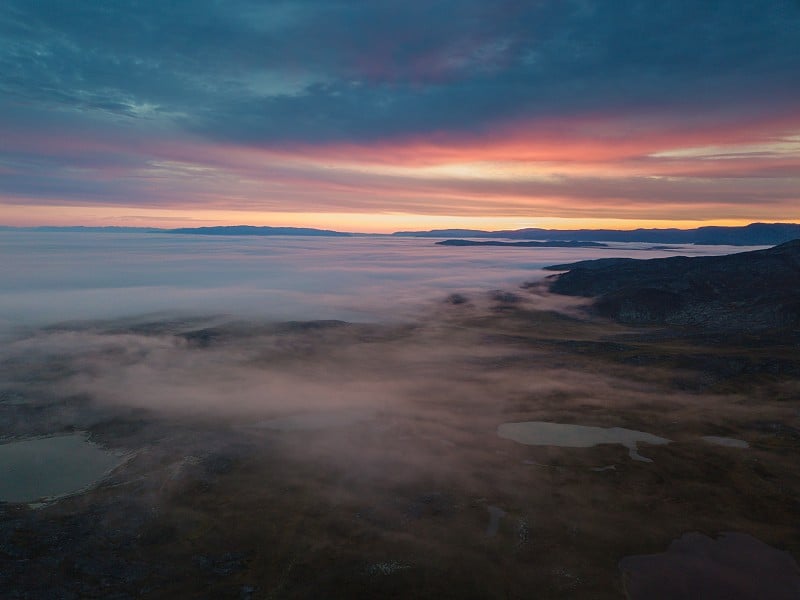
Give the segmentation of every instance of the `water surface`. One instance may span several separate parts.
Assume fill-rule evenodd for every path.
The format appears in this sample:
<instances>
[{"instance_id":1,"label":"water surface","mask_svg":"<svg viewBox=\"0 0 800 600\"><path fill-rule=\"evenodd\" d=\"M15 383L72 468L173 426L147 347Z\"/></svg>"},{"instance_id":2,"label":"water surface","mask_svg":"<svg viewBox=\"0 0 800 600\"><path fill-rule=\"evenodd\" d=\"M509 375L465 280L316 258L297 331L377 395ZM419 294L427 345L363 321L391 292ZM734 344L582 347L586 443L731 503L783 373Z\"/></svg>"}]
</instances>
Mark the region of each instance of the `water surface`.
<instances>
[{"instance_id":1,"label":"water surface","mask_svg":"<svg viewBox=\"0 0 800 600\"><path fill-rule=\"evenodd\" d=\"M714 436L703 436L703 440L708 443L727 447L740 448L749 448L749 443L744 440L726 437Z\"/></svg>"},{"instance_id":2,"label":"water surface","mask_svg":"<svg viewBox=\"0 0 800 600\"><path fill-rule=\"evenodd\" d=\"M652 463L650 459L638 453L637 442L643 442L656 445L666 444L671 441L645 432L616 427L608 428L537 421L504 423L497 427L497 432L500 437L528 445L543 446L547 445L552 446L579 448L586 448L604 444L620 444L628 448L630 457L635 460Z\"/></svg>"},{"instance_id":3,"label":"water surface","mask_svg":"<svg viewBox=\"0 0 800 600\"><path fill-rule=\"evenodd\" d=\"M22 440L0 444L0 501L17 503L32 502L45 498L52 498L79 492L89 487L122 462L121 456L107 451L90 442L84 433Z\"/></svg>"}]
</instances>

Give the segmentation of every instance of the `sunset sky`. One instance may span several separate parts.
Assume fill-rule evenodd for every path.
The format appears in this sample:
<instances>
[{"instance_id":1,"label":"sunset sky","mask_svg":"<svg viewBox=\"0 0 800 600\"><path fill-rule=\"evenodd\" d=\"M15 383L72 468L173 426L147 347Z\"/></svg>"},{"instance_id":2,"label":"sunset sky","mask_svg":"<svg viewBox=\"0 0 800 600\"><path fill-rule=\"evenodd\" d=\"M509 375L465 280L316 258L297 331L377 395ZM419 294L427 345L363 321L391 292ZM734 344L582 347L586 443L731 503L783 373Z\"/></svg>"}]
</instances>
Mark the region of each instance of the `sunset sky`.
<instances>
[{"instance_id":1,"label":"sunset sky","mask_svg":"<svg viewBox=\"0 0 800 600\"><path fill-rule=\"evenodd\" d=\"M304 226L376 232L447 227L479 228L688 226L800 220L800 0L675 0L663 1L609 0L463 0L123 1L5 0L0 11L0 224L179 226L234 224Z\"/></svg>"}]
</instances>

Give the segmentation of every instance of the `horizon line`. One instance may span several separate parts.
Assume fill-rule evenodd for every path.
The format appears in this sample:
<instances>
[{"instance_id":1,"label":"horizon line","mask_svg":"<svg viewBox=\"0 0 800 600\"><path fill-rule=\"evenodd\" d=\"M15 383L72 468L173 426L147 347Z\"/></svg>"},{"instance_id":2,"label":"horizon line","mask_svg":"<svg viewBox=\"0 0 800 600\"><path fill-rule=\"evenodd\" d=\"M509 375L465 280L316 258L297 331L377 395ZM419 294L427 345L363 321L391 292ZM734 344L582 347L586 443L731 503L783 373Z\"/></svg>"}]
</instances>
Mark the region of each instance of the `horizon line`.
<instances>
[{"instance_id":1,"label":"horizon line","mask_svg":"<svg viewBox=\"0 0 800 600\"><path fill-rule=\"evenodd\" d=\"M724 229L739 229L758 225L777 226L781 225L800 226L796 221L753 221L740 225L700 225L693 227L650 227L642 226L629 228L609 227L567 227L563 228L551 227L524 227L513 229L478 229L467 227L444 227L428 229L402 229L390 232L354 231L295 225L254 225L242 223L231 225L209 225L170 227L139 225L51 225L12 225L0 224L0 230L51 230L55 229L66 230L74 229L115 230L166 232L233 229L240 228L259 229L302 230L352 235L369 235L384 236L401 234L427 233L453 231L460 231L482 233L498 233L531 231L554 232L586 232L601 231L624 232L649 231L692 231L711 228Z\"/></svg>"}]
</instances>

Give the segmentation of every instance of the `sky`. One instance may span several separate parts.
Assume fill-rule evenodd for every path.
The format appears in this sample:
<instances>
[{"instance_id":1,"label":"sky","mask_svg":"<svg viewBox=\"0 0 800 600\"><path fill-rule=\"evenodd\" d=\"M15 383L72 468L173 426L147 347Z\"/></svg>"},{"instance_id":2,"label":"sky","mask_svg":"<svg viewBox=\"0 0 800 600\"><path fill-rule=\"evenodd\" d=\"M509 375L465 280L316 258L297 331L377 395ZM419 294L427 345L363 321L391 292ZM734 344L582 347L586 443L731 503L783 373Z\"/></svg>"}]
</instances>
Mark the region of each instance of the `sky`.
<instances>
[{"instance_id":1,"label":"sky","mask_svg":"<svg viewBox=\"0 0 800 600\"><path fill-rule=\"evenodd\" d=\"M695 0L594 2L587 0L416 0L172 1L168 2L5 0L0 15L0 225L67 225L192 226L236 224L318 227L367 232L457 227L486 229L727 225L800 219L800 0Z\"/></svg>"}]
</instances>

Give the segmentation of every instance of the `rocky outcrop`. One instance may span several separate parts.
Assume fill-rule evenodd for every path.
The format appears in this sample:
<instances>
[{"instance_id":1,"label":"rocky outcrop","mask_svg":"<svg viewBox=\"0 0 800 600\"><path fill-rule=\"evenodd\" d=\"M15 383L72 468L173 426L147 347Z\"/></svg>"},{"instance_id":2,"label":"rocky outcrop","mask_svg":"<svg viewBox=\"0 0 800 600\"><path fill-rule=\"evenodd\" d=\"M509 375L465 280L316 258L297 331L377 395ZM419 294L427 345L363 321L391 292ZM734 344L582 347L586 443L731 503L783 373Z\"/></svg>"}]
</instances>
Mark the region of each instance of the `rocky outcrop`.
<instances>
[{"instance_id":1,"label":"rocky outcrop","mask_svg":"<svg viewBox=\"0 0 800 600\"><path fill-rule=\"evenodd\" d=\"M713 257L675 257L646 260L624 259L605 259L555 266L548 269L568 271L551 278L550 290L560 294L596 298L590 308L596 313L629 324L657 324L682 325L729 330L754 330L800 327L800 238L768 249Z\"/></svg>"}]
</instances>

